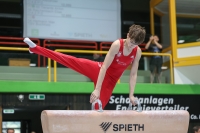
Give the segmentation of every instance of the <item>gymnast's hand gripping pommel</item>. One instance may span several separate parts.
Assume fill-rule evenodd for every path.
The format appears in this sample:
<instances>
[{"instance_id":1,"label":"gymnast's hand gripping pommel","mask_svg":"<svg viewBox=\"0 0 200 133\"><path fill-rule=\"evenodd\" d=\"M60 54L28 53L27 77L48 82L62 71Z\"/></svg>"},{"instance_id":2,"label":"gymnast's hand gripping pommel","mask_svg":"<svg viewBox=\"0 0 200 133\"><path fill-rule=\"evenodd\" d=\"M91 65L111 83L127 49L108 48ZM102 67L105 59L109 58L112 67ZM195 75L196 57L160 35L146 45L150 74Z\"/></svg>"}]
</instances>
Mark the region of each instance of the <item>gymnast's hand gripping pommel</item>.
<instances>
[{"instance_id":1,"label":"gymnast's hand gripping pommel","mask_svg":"<svg viewBox=\"0 0 200 133\"><path fill-rule=\"evenodd\" d=\"M91 109L94 110L95 110L95 104L97 103L99 107L99 110L96 111L101 112L103 112L102 105L101 101L98 99L96 101L92 103L92 105ZM141 104L140 103L138 99L134 101L135 103L136 105L137 103L137 110L135 111L140 112L142 112ZM130 101L129 106L127 110L132 110L132 104Z\"/></svg>"}]
</instances>

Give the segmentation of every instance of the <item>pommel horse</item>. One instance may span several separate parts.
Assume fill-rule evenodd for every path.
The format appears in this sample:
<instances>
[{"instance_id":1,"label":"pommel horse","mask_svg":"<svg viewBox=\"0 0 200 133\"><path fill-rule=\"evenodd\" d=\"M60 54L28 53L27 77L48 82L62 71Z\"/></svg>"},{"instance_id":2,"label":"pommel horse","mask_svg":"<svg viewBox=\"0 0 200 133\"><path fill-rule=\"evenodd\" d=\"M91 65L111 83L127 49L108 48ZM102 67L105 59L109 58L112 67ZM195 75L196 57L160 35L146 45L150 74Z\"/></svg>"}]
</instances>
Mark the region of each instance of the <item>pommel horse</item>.
<instances>
[{"instance_id":1,"label":"pommel horse","mask_svg":"<svg viewBox=\"0 0 200 133\"><path fill-rule=\"evenodd\" d=\"M184 110L178 110L146 111L142 111L139 101L135 101L137 104L137 111L131 110L132 104L129 104L129 110L118 111L116 110L102 110L101 100L96 100L92 105L92 110L88 110L84 111L80 110L44 110L41 114L41 119L42 123L43 133L133 133L131 132L138 133L187 133L188 129L189 121L189 113ZM94 106L97 102L99 106L99 110L94 110Z\"/></svg>"}]
</instances>

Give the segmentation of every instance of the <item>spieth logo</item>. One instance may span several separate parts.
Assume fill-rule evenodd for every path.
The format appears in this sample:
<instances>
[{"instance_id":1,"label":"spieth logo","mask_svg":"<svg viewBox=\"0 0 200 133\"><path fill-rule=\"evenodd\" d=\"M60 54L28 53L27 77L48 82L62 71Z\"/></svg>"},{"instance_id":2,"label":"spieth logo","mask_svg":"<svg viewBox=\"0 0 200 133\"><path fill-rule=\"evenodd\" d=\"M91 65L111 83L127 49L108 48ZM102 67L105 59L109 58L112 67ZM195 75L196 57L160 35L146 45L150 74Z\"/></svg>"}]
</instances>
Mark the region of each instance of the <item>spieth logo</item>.
<instances>
[{"instance_id":1,"label":"spieth logo","mask_svg":"<svg viewBox=\"0 0 200 133\"><path fill-rule=\"evenodd\" d=\"M106 133L106 132L112 124L112 122L102 122L102 124L100 126L105 133Z\"/></svg>"}]
</instances>

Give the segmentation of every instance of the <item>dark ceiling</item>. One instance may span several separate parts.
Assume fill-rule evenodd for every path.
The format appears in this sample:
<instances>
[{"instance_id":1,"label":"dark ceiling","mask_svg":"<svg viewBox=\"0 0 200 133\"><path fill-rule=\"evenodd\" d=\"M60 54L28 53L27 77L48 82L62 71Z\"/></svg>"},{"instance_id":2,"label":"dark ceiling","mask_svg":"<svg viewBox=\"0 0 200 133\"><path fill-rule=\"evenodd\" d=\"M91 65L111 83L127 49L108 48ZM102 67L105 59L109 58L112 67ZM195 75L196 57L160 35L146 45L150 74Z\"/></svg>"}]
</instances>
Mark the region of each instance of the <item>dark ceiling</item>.
<instances>
[{"instance_id":1,"label":"dark ceiling","mask_svg":"<svg viewBox=\"0 0 200 133\"><path fill-rule=\"evenodd\" d=\"M149 4L150 0L121 0L122 8L125 11L136 11L149 12ZM24 0L0 0L0 7L4 10L6 10L12 12L12 11L14 8L13 6L11 9L7 7L8 6L4 3L10 3L10 5L16 5L22 1Z\"/></svg>"}]
</instances>

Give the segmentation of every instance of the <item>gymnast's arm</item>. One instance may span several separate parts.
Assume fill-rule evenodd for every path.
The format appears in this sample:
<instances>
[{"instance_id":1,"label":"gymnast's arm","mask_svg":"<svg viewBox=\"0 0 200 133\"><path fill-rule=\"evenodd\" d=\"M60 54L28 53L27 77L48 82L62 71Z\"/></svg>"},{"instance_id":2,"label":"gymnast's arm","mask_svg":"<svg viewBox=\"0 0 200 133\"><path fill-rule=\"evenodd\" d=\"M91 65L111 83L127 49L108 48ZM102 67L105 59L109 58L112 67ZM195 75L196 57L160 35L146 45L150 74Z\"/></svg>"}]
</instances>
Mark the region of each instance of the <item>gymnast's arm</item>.
<instances>
[{"instance_id":1,"label":"gymnast's arm","mask_svg":"<svg viewBox=\"0 0 200 133\"><path fill-rule=\"evenodd\" d=\"M138 46L136 57L133 62L131 69L130 75L129 88L129 97L132 104L135 105L134 100L134 94L133 96L134 92L135 86L137 78L137 74L139 63L139 61L141 57L141 50Z\"/></svg>"},{"instance_id":2,"label":"gymnast's arm","mask_svg":"<svg viewBox=\"0 0 200 133\"><path fill-rule=\"evenodd\" d=\"M108 68L112 62L115 56L119 50L120 46L120 44L119 40L116 40L111 46L106 56L103 64L101 68L98 76L97 83L95 89L92 93L90 97L90 103L92 103L97 99L99 98L102 85L106 72Z\"/></svg>"}]
</instances>

